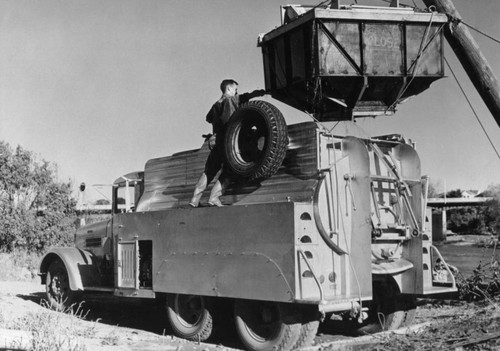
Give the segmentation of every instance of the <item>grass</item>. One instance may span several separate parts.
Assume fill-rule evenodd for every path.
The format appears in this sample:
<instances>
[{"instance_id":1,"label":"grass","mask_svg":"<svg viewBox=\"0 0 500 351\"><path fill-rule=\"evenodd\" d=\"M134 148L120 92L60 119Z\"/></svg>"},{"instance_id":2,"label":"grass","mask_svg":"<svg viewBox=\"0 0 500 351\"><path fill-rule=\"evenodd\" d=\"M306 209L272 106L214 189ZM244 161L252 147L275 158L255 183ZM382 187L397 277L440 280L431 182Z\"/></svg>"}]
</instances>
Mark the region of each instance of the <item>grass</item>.
<instances>
[{"instance_id":1,"label":"grass","mask_svg":"<svg viewBox=\"0 0 500 351\"><path fill-rule=\"evenodd\" d=\"M53 311L49 310L49 304L42 300L42 306L48 309L35 312L30 312L19 318L9 322L0 314L0 327L10 329L28 331L31 337L28 344L28 350L33 351L88 351L82 339L94 337L98 321L93 322L90 326L82 326L77 322L86 317L81 304L73 305L66 309ZM19 340L10 346L24 349L23 340Z\"/></svg>"},{"instance_id":2,"label":"grass","mask_svg":"<svg viewBox=\"0 0 500 351\"><path fill-rule=\"evenodd\" d=\"M99 320L90 323L80 323L80 321L85 319L89 311L85 312L83 308L83 302L79 304L75 304L67 308L51 309L49 303L42 299L41 303L42 309L37 309L26 313L20 317L16 318L9 318L0 309L0 328L5 329L24 331L28 333L29 337L18 337L8 346L13 349L36 351L87 351L87 347L85 344L85 339L90 339L95 337L97 326ZM106 345L118 345L118 337L112 333L106 339Z\"/></svg>"},{"instance_id":3,"label":"grass","mask_svg":"<svg viewBox=\"0 0 500 351\"><path fill-rule=\"evenodd\" d=\"M21 330L29 333L30 338L17 339L9 347L13 349L36 351L87 351L84 339L94 339L99 321L98 319L90 324L78 322L86 318L88 312L84 312L82 303L57 310L50 310L50 306L46 301L42 301L41 306L45 308L29 312L18 318L9 318L0 308L0 328L14 330ZM9 253L0 252L0 281L36 281L39 266L42 256L21 250L17 250ZM119 345L119 338L115 333L111 333L102 340L102 345Z\"/></svg>"}]
</instances>

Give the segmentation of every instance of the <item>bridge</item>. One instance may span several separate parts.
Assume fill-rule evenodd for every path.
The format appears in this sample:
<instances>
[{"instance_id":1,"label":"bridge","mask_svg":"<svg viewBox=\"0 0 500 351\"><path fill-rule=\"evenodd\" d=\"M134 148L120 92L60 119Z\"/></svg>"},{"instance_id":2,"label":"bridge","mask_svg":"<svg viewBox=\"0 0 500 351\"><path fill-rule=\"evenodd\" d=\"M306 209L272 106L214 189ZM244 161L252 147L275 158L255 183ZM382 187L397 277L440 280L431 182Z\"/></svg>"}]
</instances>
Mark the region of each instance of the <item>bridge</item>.
<instances>
[{"instance_id":1,"label":"bridge","mask_svg":"<svg viewBox=\"0 0 500 351\"><path fill-rule=\"evenodd\" d=\"M488 197L472 197L470 198L428 198L427 202L427 206L433 208L443 208L456 207L479 206L483 206L489 201L494 198Z\"/></svg>"},{"instance_id":2,"label":"bridge","mask_svg":"<svg viewBox=\"0 0 500 351\"><path fill-rule=\"evenodd\" d=\"M488 202L494 198L488 197L471 197L469 198L428 198L427 205L428 208L437 209L442 209L441 213L435 212L432 213L432 241L446 241L447 225L447 209L450 208L477 206L485 206Z\"/></svg>"}]
</instances>

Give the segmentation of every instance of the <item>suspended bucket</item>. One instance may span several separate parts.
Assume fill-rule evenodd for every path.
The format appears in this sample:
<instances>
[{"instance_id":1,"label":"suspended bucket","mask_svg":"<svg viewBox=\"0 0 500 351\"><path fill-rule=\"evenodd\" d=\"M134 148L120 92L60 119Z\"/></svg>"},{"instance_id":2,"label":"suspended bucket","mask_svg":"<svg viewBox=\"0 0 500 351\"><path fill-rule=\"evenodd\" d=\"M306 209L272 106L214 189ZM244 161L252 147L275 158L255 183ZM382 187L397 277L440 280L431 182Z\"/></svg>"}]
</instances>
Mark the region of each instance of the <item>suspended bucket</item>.
<instances>
[{"instance_id":1,"label":"suspended bucket","mask_svg":"<svg viewBox=\"0 0 500 351\"><path fill-rule=\"evenodd\" d=\"M447 16L438 13L416 12L412 9L395 7L310 7L289 5L282 8L282 25L260 38L259 44L262 48L266 89L272 91L272 97L300 110L311 113L321 121L349 120L353 118L392 114L397 104L427 89L431 83L444 76L443 61L443 27L447 22Z\"/></svg>"}]
</instances>

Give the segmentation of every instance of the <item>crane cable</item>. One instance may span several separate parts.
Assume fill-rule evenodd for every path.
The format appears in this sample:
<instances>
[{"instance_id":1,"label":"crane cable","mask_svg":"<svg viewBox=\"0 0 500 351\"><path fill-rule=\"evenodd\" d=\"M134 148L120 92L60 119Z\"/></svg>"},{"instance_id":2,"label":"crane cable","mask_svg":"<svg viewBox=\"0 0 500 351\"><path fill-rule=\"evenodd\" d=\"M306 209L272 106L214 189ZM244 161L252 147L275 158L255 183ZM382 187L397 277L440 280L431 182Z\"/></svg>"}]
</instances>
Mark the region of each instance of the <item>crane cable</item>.
<instances>
[{"instance_id":1,"label":"crane cable","mask_svg":"<svg viewBox=\"0 0 500 351\"><path fill-rule=\"evenodd\" d=\"M449 17L452 21L457 23L461 23L475 31L492 40L500 44L500 40L495 38L492 36L482 31L467 23L461 19L456 17L450 16Z\"/></svg>"},{"instance_id":2,"label":"crane cable","mask_svg":"<svg viewBox=\"0 0 500 351\"><path fill-rule=\"evenodd\" d=\"M463 88L460 83L455 73L451 67L447 59L443 56L444 59L457 84L459 87L468 104L475 116L475 117L487 138L491 146L495 152L499 160L500 160L500 154L498 150L496 148L489 135L479 117Z\"/></svg>"}]
</instances>

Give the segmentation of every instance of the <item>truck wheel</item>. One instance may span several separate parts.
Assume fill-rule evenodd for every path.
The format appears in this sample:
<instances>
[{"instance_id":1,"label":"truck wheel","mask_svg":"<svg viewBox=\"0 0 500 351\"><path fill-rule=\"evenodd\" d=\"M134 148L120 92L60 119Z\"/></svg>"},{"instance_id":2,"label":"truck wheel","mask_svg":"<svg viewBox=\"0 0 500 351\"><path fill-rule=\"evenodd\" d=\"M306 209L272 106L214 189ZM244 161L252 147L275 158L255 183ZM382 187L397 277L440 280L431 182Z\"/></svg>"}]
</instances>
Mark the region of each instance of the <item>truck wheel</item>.
<instances>
[{"instance_id":1,"label":"truck wheel","mask_svg":"<svg viewBox=\"0 0 500 351\"><path fill-rule=\"evenodd\" d=\"M316 336L319 325L319 321L315 320L314 321L310 321L302 324L300 331L299 336L292 349L293 350L301 349L302 348L311 346Z\"/></svg>"},{"instance_id":2,"label":"truck wheel","mask_svg":"<svg viewBox=\"0 0 500 351\"><path fill-rule=\"evenodd\" d=\"M228 122L224 140L225 168L232 176L248 179L250 181L259 181L270 177L277 172L285 157L288 141L287 126L282 114L276 107L265 101L254 100L249 102L236 111Z\"/></svg>"},{"instance_id":3,"label":"truck wheel","mask_svg":"<svg viewBox=\"0 0 500 351\"><path fill-rule=\"evenodd\" d=\"M70 289L68 274L65 266L63 262L58 260L51 263L47 271L46 286L46 291L47 299L51 308L58 311L64 311L69 308L78 300L78 296L77 292Z\"/></svg>"},{"instance_id":4,"label":"truck wheel","mask_svg":"<svg viewBox=\"0 0 500 351\"><path fill-rule=\"evenodd\" d=\"M373 299L370 307L369 318L362 327L357 330L361 334L370 334L386 330L393 330L410 325L413 321L415 314L416 304L414 296L407 296L400 293L398 288L394 282L374 283L373 292Z\"/></svg>"},{"instance_id":5,"label":"truck wheel","mask_svg":"<svg viewBox=\"0 0 500 351\"><path fill-rule=\"evenodd\" d=\"M300 335L301 327L300 320L292 317L280 304L276 303L260 301L244 301L236 300L234 309L236 328L241 341L247 349L255 351L272 350L278 351L283 350L289 350L293 347Z\"/></svg>"},{"instance_id":6,"label":"truck wheel","mask_svg":"<svg viewBox=\"0 0 500 351\"><path fill-rule=\"evenodd\" d=\"M176 294L167 297L167 315L169 323L175 335L188 340L195 341L205 341L212 335L212 315L206 307L205 299L201 296L191 295Z\"/></svg>"},{"instance_id":7,"label":"truck wheel","mask_svg":"<svg viewBox=\"0 0 500 351\"><path fill-rule=\"evenodd\" d=\"M409 326L413 324L416 313L416 298L412 296L407 296L409 297L405 297L400 301L403 305L404 314L403 321L401 325L401 327L405 327Z\"/></svg>"}]
</instances>

